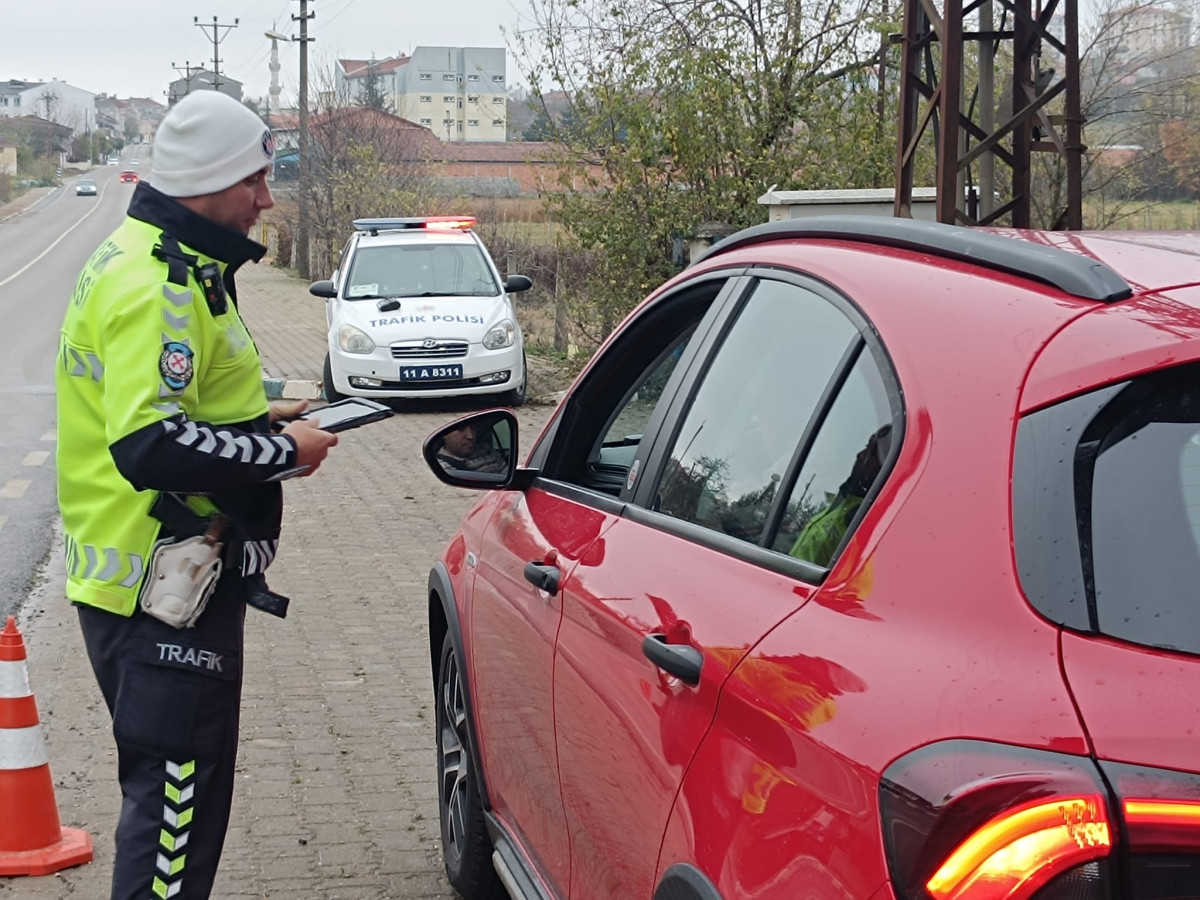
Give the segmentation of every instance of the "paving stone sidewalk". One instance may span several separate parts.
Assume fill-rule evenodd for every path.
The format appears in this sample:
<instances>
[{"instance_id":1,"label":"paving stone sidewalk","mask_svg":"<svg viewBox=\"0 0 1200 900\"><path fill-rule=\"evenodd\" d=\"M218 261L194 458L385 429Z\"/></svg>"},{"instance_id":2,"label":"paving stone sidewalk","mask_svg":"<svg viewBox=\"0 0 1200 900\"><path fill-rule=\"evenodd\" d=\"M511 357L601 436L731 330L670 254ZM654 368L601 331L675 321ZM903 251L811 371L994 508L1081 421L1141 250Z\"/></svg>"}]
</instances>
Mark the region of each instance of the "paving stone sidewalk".
<instances>
[{"instance_id":1,"label":"paving stone sidewalk","mask_svg":"<svg viewBox=\"0 0 1200 900\"><path fill-rule=\"evenodd\" d=\"M476 495L439 484L420 461L420 440L437 425L473 407L453 404L434 409L426 404L345 436L316 476L289 481L282 547L269 576L273 588L293 598L286 621L248 610L246 666L238 788L215 898L322 900L455 897L442 876L434 771L433 695L426 635L426 580L430 564ZM95 841L95 862L51 876L0 879L0 898L107 900L119 796L109 722L86 660L74 614L63 599L64 568L60 545L19 619L29 653L29 674L39 707L62 824L87 830ZM307 293L307 284L282 270L248 265L239 279L240 305L272 378L318 380L324 353L324 304ZM519 410L522 447L527 447L550 414L549 406L527 406Z\"/></svg>"}]
</instances>

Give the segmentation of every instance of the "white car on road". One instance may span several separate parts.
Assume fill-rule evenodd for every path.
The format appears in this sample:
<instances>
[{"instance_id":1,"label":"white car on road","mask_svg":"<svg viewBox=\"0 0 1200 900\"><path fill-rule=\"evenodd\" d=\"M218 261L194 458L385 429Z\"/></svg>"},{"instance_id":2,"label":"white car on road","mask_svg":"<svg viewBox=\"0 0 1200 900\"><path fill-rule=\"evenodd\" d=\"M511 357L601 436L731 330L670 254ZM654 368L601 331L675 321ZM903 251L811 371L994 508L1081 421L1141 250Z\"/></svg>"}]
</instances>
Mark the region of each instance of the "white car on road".
<instances>
[{"instance_id":1,"label":"white car on road","mask_svg":"<svg viewBox=\"0 0 1200 900\"><path fill-rule=\"evenodd\" d=\"M355 230L331 279L312 283L310 293L327 300L328 351L324 367L324 397L331 402L349 396L380 398L436 398L470 395L494 395L503 405L516 406L524 402L527 378L523 338L509 294L530 289L532 280L519 274L502 279L482 241L473 231L474 217L435 217L355 220Z\"/></svg>"}]
</instances>

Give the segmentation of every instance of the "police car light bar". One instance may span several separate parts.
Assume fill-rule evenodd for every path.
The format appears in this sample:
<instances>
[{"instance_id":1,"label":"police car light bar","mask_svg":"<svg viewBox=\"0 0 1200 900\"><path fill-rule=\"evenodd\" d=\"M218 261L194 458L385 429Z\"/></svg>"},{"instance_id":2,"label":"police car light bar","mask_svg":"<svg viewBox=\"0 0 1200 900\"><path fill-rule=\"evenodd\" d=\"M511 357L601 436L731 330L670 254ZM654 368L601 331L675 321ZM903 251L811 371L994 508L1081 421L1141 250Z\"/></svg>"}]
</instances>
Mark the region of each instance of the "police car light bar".
<instances>
[{"instance_id":1,"label":"police car light bar","mask_svg":"<svg viewBox=\"0 0 1200 900\"><path fill-rule=\"evenodd\" d=\"M368 232L372 235L376 235L381 231L417 229L449 231L447 230L468 230L476 224L476 218L471 216L434 216L430 217L382 218L368 218L353 220L355 230Z\"/></svg>"}]
</instances>

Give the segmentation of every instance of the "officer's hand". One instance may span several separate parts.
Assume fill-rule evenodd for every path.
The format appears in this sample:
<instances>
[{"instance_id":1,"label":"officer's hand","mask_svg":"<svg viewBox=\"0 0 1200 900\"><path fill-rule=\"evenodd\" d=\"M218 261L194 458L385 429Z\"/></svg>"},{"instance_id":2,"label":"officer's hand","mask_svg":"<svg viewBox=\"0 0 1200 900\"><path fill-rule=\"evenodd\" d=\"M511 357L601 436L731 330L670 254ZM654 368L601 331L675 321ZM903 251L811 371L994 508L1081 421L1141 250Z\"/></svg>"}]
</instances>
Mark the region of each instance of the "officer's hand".
<instances>
[{"instance_id":1,"label":"officer's hand","mask_svg":"<svg viewBox=\"0 0 1200 900\"><path fill-rule=\"evenodd\" d=\"M300 419L289 423L281 433L291 437L297 445L296 466L310 466L309 475L317 469L326 457L330 448L338 443L338 435L322 430L312 421Z\"/></svg>"},{"instance_id":2,"label":"officer's hand","mask_svg":"<svg viewBox=\"0 0 1200 900\"><path fill-rule=\"evenodd\" d=\"M294 419L306 410L308 405L308 400L270 400L269 405L269 422L273 424L281 419Z\"/></svg>"}]
</instances>

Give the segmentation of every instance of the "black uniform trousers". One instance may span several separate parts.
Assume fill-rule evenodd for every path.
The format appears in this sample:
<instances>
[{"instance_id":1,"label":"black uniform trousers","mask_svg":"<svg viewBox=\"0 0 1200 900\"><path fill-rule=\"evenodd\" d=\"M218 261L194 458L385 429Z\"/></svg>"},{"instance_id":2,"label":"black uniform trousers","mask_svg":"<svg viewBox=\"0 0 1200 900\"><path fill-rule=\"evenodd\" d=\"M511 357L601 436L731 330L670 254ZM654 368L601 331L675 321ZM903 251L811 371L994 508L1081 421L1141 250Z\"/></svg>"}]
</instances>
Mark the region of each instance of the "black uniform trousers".
<instances>
[{"instance_id":1,"label":"black uniform trousers","mask_svg":"<svg viewBox=\"0 0 1200 900\"><path fill-rule=\"evenodd\" d=\"M127 618L78 603L77 608L87 651L112 719L117 748L122 804L117 830L111 900L208 900L227 832L234 784L242 678L242 659L245 607L245 581L231 572L223 577L194 629L176 629L139 611Z\"/></svg>"}]
</instances>

